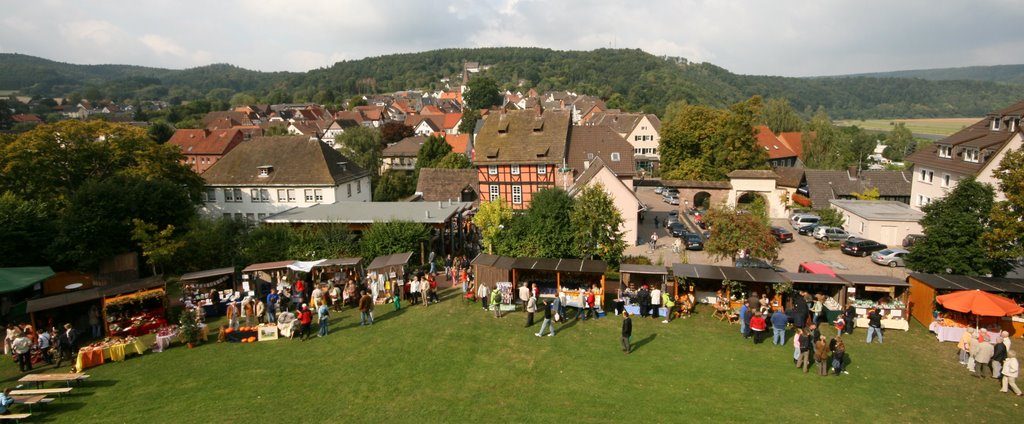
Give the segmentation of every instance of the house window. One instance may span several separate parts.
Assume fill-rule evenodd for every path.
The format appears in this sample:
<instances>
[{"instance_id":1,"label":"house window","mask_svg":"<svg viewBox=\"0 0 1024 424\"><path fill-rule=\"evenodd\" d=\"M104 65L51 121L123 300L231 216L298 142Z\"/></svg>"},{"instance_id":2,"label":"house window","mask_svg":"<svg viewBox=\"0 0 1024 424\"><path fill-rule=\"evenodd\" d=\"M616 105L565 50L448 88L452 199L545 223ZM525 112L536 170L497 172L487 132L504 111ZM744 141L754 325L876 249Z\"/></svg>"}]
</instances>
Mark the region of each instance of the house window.
<instances>
[{"instance_id":1,"label":"house window","mask_svg":"<svg viewBox=\"0 0 1024 424\"><path fill-rule=\"evenodd\" d=\"M489 196L491 201L495 200L499 198L499 186L497 185L490 185L489 188Z\"/></svg>"},{"instance_id":2,"label":"house window","mask_svg":"<svg viewBox=\"0 0 1024 424\"><path fill-rule=\"evenodd\" d=\"M952 147L950 146L939 146L938 149L938 156L941 158L951 158L952 154Z\"/></svg>"},{"instance_id":3,"label":"house window","mask_svg":"<svg viewBox=\"0 0 1024 424\"><path fill-rule=\"evenodd\" d=\"M542 175L547 173L546 165L538 165L537 168L537 173L538 175Z\"/></svg>"},{"instance_id":4,"label":"house window","mask_svg":"<svg viewBox=\"0 0 1024 424\"><path fill-rule=\"evenodd\" d=\"M269 189L251 189L251 203L264 202L270 202L271 200L269 192Z\"/></svg>"},{"instance_id":5,"label":"house window","mask_svg":"<svg viewBox=\"0 0 1024 424\"><path fill-rule=\"evenodd\" d=\"M927 205L931 202L931 198L926 196L920 195L918 197L917 205L919 206L923 206Z\"/></svg>"},{"instance_id":6,"label":"house window","mask_svg":"<svg viewBox=\"0 0 1024 424\"><path fill-rule=\"evenodd\" d=\"M296 200L296 190L294 189L288 189L287 192L287 201L290 202L295 202Z\"/></svg>"},{"instance_id":7,"label":"house window","mask_svg":"<svg viewBox=\"0 0 1024 424\"><path fill-rule=\"evenodd\" d=\"M232 219L232 214L230 213L223 213L221 218L226 220L228 219Z\"/></svg>"},{"instance_id":8,"label":"house window","mask_svg":"<svg viewBox=\"0 0 1024 424\"><path fill-rule=\"evenodd\" d=\"M978 149L969 148L964 150L964 161L976 163L979 162L979 153Z\"/></svg>"},{"instance_id":9,"label":"house window","mask_svg":"<svg viewBox=\"0 0 1024 424\"><path fill-rule=\"evenodd\" d=\"M357 194L360 193L361 193L361 180L357 180L356 185L356 190Z\"/></svg>"},{"instance_id":10,"label":"house window","mask_svg":"<svg viewBox=\"0 0 1024 424\"><path fill-rule=\"evenodd\" d=\"M322 189L314 189L314 199L317 201L323 201L323 193Z\"/></svg>"},{"instance_id":11,"label":"house window","mask_svg":"<svg viewBox=\"0 0 1024 424\"><path fill-rule=\"evenodd\" d=\"M491 175L497 175L498 173L498 169L496 165L489 165L488 168L488 174Z\"/></svg>"},{"instance_id":12,"label":"house window","mask_svg":"<svg viewBox=\"0 0 1024 424\"><path fill-rule=\"evenodd\" d=\"M305 188L304 193L305 202L310 203L314 202L314 193L312 189L306 189Z\"/></svg>"},{"instance_id":13,"label":"house window","mask_svg":"<svg viewBox=\"0 0 1024 424\"><path fill-rule=\"evenodd\" d=\"M862 234L865 230L865 224L866 223L862 222L860 224L860 231Z\"/></svg>"},{"instance_id":14,"label":"house window","mask_svg":"<svg viewBox=\"0 0 1024 424\"><path fill-rule=\"evenodd\" d=\"M922 169L919 178L919 180L923 182L930 183L933 181L933 171Z\"/></svg>"},{"instance_id":15,"label":"house window","mask_svg":"<svg viewBox=\"0 0 1024 424\"><path fill-rule=\"evenodd\" d=\"M518 185L514 185L512 188L512 204L522 204L522 186Z\"/></svg>"},{"instance_id":16,"label":"house window","mask_svg":"<svg viewBox=\"0 0 1024 424\"><path fill-rule=\"evenodd\" d=\"M949 174L945 174L943 175L942 186L945 187L949 187L950 183L950 179L951 179Z\"/></svg>"},{"instance_id":17,"label":"house window","mask_svg":"<svg viewBox=\"0 0 1024 424\"><path fill-rule=\"evenodd\" d=\"M616 162L620 161L621 157L619 152L612 152L610 156L611 160L611 161Z\"/></svg>"},{"instance_id":18,"label":"house window","mask_svg":"<svg viewBox=\"0 0 1024 424\"><path fill-rule=\"evenodd\" d=\"M225 201L226 202L235 202L234 198L233 191L231 188L224 188L223 190Z\"/></svg>"},{"instance_id":19,"label":"house window","mask_svg":"<svg viewBox=\"0 0 1024 424\"><path fill-rule=\"evenodd\" d=\"M240 213L235 213L234 215L234 219L237 221L242 221L244 218L244 214Z\"/></svg>"},{"instance_id":20,"label":"house window","mask_svg":"<svg viewBox=\"0 0 1024 424\"><path fill-rule=\"evenodd\" d=\"M351 183L347 183L349 184L346 184L347 193L347 197L351 198L352 196L352 188Z\"/></svg>"},{"instance_id":21,"label":"house window","mask_svg":"<svg viewBox=\"0 0 1024 424\"><path fill-rule=\"evenodd\" d=\"M634 138L634 141L642 141L642 136L638 135L637 134Z\"/></svg>"},{"instance_id":22,"label":"house window","mask_svg":"<svg viewBox=\"0 0 1024 424\"><path fill-rule=\"evenodd\" d=\"M261 221L266 218L267 214L265 213L257 213L257 218L260 222Z\"/></svg>"},{"instance_id":23,"label":"house window","mask_svg":"<svg viewBox=\"0 0 1024 424\"><path fill-rule=\"evenodd\" d=\"M277 194L278 202L286 202L287 200L287 190L285 189L277 189Z\"/></svg>"},{"instance_id":24,"label":"house window","mask_svg":"<svg viewBox=\"0 0 1024 424\"><path fill-rule=\"evenodd\" d=\"M993 118L992 121L991 129L994 131L998 131L1000 127L1000 119L998 118Z\"/></svg>"},{"instance_id":25,"label":"house window","mask_svg":"<svg viewBox=\"0 0 1024 424\"><path fill-rule=\"evenodd\" d=\"M238 202L243 202L242 189L238 188L234 188L233 191L235 200L233 201Z\"/></svg>"},{"instance_id":26,"label":"house window","mask_svg":"<svg viewBox=\"0 0 1024 424\"><path fill-rule=\"evenodd\" d=\"M216 191L218 191L214 188L209 188L208 186L203 194L203 200L208 203L212 203L216 202Z\"/></svg>"},{"instance_id":27,"label":"house window","mask_svg":"<svg viewBox=\"0 0 1024 424\"><path fill-rule=\"evenodd\" d=\"M246 219L247 223L252 223L254 220L255 222L255 215L252 213L246 213L245 216L245 221Z\"/></svg>"},{"instance_id":28,"label":"house window","mask_svg":"<svg viewBox=\"0 0 1024 424\"><path fill-rule=\"evenodd\" d=\"M510 171L512 175L520 175L520 166L517 164L515 164L510 166Z\"/></svg>"}]
</instances>

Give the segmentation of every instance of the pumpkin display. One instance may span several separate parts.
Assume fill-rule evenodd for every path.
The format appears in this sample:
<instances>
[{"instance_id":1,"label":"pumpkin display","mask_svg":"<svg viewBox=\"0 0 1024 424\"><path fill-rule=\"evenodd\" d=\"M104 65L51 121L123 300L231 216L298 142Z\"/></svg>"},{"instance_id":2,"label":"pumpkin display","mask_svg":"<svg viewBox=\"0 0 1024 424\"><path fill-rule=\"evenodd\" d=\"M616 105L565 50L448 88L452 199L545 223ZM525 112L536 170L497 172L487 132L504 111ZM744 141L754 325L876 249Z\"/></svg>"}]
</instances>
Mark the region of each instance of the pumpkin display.
<instances>
[{"instance_id":1,"label":"pumpkin display","mask_svg":"<svg viewBox=\"0 0 1024 424\"><path fill-rule=\"evenodd\" d=\"M256 341L256 337L249 337L248 340L251 344L252 343Z\"/></svg>"},{"instance_id":2,"label":"pumpkin display","mask_svg":"<svg viewBox=\"0 0 1024 424\"><path fill-rule=\"evenodd\" d=\"M224 330L224 331L226 334L230 334L230 333L234 332L234 329L229 327Z\"/></svg>"}]
</instances>

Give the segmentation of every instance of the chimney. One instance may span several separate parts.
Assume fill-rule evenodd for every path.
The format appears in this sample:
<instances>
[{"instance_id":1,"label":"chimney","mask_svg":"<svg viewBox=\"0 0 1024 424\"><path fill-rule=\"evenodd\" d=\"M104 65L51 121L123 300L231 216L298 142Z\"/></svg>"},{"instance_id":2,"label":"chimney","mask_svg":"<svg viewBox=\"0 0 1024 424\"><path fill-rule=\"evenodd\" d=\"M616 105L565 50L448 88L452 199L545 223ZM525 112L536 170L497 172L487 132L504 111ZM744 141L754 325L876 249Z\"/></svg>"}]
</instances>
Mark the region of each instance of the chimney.
<instances>
[{"instance_id":1,"label":"chimney","mask_svg":"<svg viewBox=\"0 0 1024 424\"><path fill-rule=\"evenodd\" d=\"M850 180L854 180L858 178L859 176L859 171L858 167L854 166L849 166L847 172L848 170L848 176Z\"/></svg>"}]
</instances>

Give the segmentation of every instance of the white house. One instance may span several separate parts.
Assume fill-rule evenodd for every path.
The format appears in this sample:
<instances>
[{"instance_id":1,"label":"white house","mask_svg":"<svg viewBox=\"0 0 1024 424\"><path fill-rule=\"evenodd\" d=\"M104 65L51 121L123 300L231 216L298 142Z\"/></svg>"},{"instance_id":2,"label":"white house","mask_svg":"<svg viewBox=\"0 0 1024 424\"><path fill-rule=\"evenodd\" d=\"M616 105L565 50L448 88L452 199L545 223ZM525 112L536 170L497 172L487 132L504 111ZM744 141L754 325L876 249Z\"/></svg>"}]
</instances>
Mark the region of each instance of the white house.
<instances>
[{"instance_id":1,"label":"white house","mask_svg":"<svg viewBox=\"0 0 1024 424\"><path fill-rule=\"evenodd\" d=\"M587 186L599 185L612 199L623 220L620 229L623 233L623 238L627 245L634 245L639 239L638 219L639 212L646 209L645 205L641 202L632 188L626 185L613 170L607 167L601 157L597 156L588 164L587 168L574 183L569 190L569 195L575 197Z\"/></svg>"},{"instance_id":2,"label":"white house","mask_svg":"<svg viewBox=\"0 0 1024 424\"><path fill-rule=\"evenodd\" d=\"M844 223L843 227L852 235L863 238L870 239L889 246L900 246L904 238L910 234L921 234L923 230L919 222L923 218L924 214L901 202L885 200L864 200L830 199L831 208L839 211L843 218Z\"/></svg>"},{"instance_id":3,"label":"white house","mask_svg":"<svg viewBox=\"0 0 1024 424\"><path fill-rule=\"evenodd\" d=\"M614 109L608 111L595 113L591 119L587 121L587 125L600 126L608 126L623 137L633 146L633 151L637 169L644 169L650 172L657 167L660 157L658 150L660 142L660 131L661 123L657 116L652 114L624 113Z\"/></svg>"},{"instance_id":4,"label":"white house","mask_svg":"<svg viewBox=\"0 0 1024 424\"><path fill-rule=\"evenodd\" d=\"M209 217L228 217L256 222L269 215L297 207L306 207L318 204L330 204L340 201L370 201L372 192L369 173L324 143L304 136L279 136L275 137L256 137L239 145L226 154L201 175L207 183L200 212Z\"/></svg>"}]
</instances>

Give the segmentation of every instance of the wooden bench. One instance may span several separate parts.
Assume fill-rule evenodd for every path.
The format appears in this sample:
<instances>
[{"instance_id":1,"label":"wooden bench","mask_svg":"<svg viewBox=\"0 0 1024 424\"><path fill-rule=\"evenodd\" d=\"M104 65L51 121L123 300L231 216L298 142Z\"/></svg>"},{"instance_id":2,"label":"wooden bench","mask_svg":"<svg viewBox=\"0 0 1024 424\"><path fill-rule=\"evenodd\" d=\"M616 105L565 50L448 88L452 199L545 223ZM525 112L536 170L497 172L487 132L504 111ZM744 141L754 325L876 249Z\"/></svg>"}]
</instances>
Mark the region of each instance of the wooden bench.
<instances>
[{"instance_id":1,"label":"wooden bench","mask_svg":"<svg viewBox=\"0 0 1024 424\"><path fill-rule=\"evenodd\" d=\"M12 390L10 394L13 395L50 395L55 394L62 399L63 395L72 391L73 387L60 387L62 388L39 389Z\"/></svg>"},{"instance_id":2,"label":"wooden bench","mask_svg":"<svg viewBox=\"0 0 1024 424\"><path fill-rule=\"evenodd\" d=\"M0 421L13 421L19 424L21 419L25 419L31 416L31 413L23 413L19 414L14 414L0 415Z\"/></svg>"}]
</instances>

